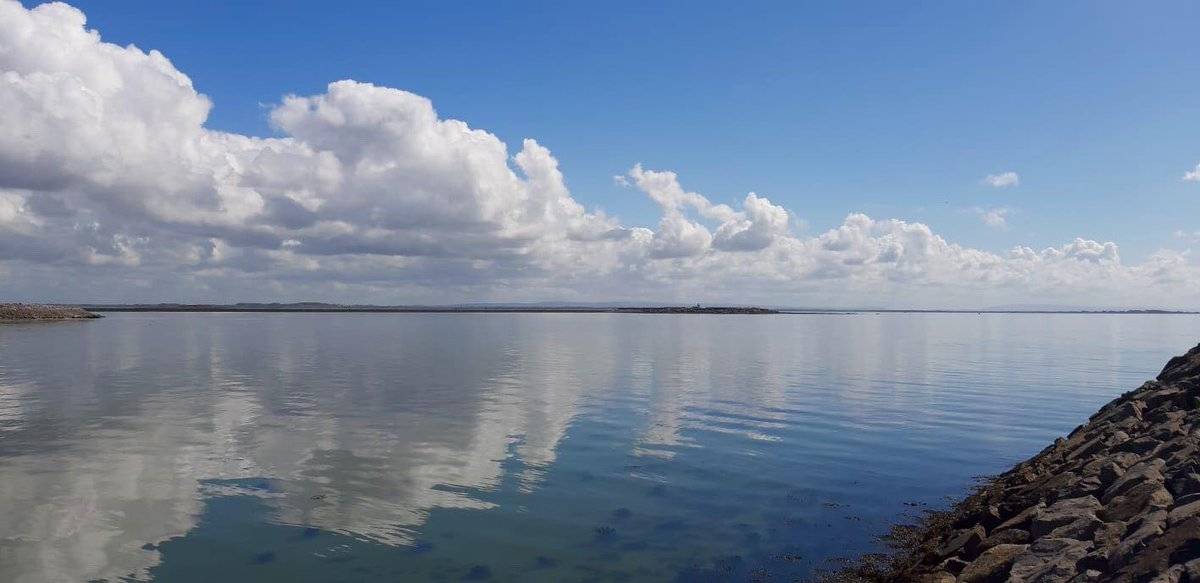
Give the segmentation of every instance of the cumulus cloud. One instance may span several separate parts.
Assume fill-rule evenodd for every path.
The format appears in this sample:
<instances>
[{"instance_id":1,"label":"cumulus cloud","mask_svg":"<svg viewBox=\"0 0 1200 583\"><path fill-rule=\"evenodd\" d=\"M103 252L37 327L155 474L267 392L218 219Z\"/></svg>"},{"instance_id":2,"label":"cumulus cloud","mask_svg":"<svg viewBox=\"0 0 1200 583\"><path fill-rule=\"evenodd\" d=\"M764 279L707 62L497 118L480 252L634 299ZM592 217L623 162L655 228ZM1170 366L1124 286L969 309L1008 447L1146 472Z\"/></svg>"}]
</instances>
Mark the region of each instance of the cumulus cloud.
<instances>
[{"instance_id":1,"label":"cumulus cloud","mask_svg":"<svg viewBox=\"0 0 1200 583\"><path fill-rule=\"evenodd\" d=\"M1000 173L987 175L983 180L984 183L995 188L1005 188L1018 186L1020 181L1019 176L1016 172L1010 171Z\"/></svg>"},{"instance_id":2,"label":"cumulus cloud","mask_svg":"<svg viewBox=\"0 0 1200 583\"><path fill-rule=\"evenodd\" d=\"M1085 303L1195 302L1197 277L1186 256L1165 253L1141 265L1124 265L1114 243L1082 239L1038 251L1023 246L1001 255L948 242L923 224L850 213L841 225L812 237L793 232L799 217L764 196L751 192L726 205L684 187L676 173L635 166L615 179L652 199L661 213L656 225L630 225L584 206L573 196L551 150L529 138L514 150L493 134L458 120L442 118L428 99L406 91L347 80L330 83L322 94L285 96L268 114L280 137L262 138L206 129L211 102L162 53L104 43L78 10L61 3L26 9L13 0L0 0L0 182L0 296L63 301L203 301L312 299L394 303L548 299L736 302L785 304L974 305L1063 296ZM1017 184L1015 172L988 177L997 187ZM1006 211L997 208L992 221L1003 225Z\"/></svg>"},{"instance_id":3,"label":"cumulus cloud","mask_svg":"<svg viewBox=\"0 0 1200 583\"><path fill-rule=\"evenodd\" d=\"M1198 163L1194 169L1190 171L1185 172L1182 178L1185 181L1200 182L1200 163Z\"/></svg>"},{"instance_id":4,"label":"cumulus cloud","mask_svg":"<svg viewBox=\"0 0 1200 583\"><path fill-rule=\"evenodd\" d=\"M621 183L635 185L659 205L664 215L659 234L669 229L671 233L686 232L691 238L690 255L699 254L711 245L713 249L725 251L757 251L769 246L778 238L789 233L789 214L785 209L754 193L749 193L742 203L740 211L723 204L714 204L700 194L685 191L679 184L677 175L673 172L647 171L639 163L624 177L620 177ZM702 218L719 223L715 235L710 234L706 227L685 218L686 212L694 212Z\"/></svg>"}]
</instances>

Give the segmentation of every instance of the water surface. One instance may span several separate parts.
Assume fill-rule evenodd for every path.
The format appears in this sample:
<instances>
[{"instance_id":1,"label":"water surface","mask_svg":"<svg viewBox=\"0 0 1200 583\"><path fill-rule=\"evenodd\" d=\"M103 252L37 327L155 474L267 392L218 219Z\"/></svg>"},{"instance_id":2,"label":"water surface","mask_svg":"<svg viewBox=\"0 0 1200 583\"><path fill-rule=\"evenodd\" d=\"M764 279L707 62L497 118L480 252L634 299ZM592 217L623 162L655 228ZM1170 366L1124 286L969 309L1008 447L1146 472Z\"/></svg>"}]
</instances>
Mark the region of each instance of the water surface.
<instances>
[{"instance_id":1,"label":"water surface","mask_svg":"<svg viewBox=\"0 0 1200 583\"><path fill-rule=\"evenodd\" d=\"M1196 344L1200 317L1175 315L859 314L855 315L689 316L609 314L114 314L100 321L0 326L0 581L540 581L793 580L830 558L872 549L872 537L902 515L962 494L977 476L1001 471L1075 427L1100 405L1157 373L1166 359Z\"/></svg>"}]
</instances>

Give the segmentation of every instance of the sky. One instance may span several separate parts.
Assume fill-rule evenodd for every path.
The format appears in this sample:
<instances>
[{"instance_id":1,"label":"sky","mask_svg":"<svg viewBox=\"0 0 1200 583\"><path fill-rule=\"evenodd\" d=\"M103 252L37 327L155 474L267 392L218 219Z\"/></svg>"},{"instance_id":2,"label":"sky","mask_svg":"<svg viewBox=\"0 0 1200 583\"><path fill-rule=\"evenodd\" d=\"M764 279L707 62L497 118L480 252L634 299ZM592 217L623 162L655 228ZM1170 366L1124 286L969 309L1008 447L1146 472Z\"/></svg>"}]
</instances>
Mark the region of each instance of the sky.
<instances>
[{"instance_id":1,"label":"sky","mask_svg":"<svg viewBox=\"0 0 1200 583\"><path fill-rule=\"evenodd\" d=\"M1191 250L1200 240L1200 143L1198 5L1182 2L825 3L410 3L340 2L335 11L320 3L78 2L74 6L0 2L0 299L84 302L305 300L374 303L593 301L740 303L820 307L980 307L1006 305L1200 308L1200 271Z\"/></svg>"}]
</instances>

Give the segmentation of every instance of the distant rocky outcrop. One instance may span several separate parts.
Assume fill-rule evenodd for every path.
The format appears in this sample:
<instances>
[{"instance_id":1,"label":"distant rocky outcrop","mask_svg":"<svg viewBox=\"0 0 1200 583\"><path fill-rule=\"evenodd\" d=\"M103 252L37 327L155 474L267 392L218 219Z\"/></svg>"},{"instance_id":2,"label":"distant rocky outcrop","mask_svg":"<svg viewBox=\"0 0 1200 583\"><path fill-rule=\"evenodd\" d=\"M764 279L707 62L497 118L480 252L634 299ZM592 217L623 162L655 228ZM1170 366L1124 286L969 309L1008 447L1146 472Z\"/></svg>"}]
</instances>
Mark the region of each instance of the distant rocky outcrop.
<instances>
[{"instance_id":1,"label":"distant rocky outcrop","mask_svg":"<svg viewBox=\"0 0 1200 583\"><path fill-rule=\"evenodd\" d=\"M326 312L330 313L347 312L376 313L617 313L640 314L780 314L779 310L757 307L737 306L622 306L487 304L464 305L404 306L337 304L314 302L295 303L182 304L167 303L151 304L103 304L83 306L91 310L111 312Z\"/></svg>"},{"instance_id":2,"label":"distant rocky outcrop","mask_svg":"<svg viewBox=\"0 0 1200 583\"><path fill-rule=\"evenodd\" d=\"M916 527L896 528L889 540L897 550L893 555L869 557L828 578L835 581L950 583L1072 583L1095 582L1146 583L1200 583L1200 350L1200 346L1170 360L1156 380L1148 382L1104 406L1084 424L1037 455L992 480L949 512L932 514Z\"/></svg>"},{"instance_id":3,"label":"distant rocky outcrop","mask_svg":"<svg viewBox=\"0 0 1200 583\"><path fill-rule=\"evenodd\" d=\"M55 306L47 305L16 303L0 304L0 321L31 321L54 320L69 320L98 318L102 316L76 307Z\"/></svg>"}]
</instances>

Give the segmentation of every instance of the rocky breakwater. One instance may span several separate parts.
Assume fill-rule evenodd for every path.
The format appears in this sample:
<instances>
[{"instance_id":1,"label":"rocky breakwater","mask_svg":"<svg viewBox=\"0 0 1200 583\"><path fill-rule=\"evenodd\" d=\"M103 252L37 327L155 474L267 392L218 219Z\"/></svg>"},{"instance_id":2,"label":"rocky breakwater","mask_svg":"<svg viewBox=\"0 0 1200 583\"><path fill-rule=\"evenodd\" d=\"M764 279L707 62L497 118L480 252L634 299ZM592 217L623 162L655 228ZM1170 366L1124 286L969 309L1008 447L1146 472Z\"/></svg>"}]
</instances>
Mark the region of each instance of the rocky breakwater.
<instances>
[{"instance_id":1,"label":"rocky breakwater","mask_svg":"<svg viewBox=\"0 0 1200 583\"><path fill-rule=\"evenodd\" d=\"M0 302L0 321L29 321L89 319L100 318L100 315L75 307L42 305L36 304L10 303L4 304Z\"/></svg>"},{"instance_id":2,"label":"rocky breakwater","mask_svg":"<svg viewBox=\"0 0 1200 583\"><path fill-rule=\"evenodd\" d=\"M1172 358L1159 376L1104 406L1088 421L1032 458L993 479L949 512L930 515L921 525L893 539L901 550L894 555L850 569L838 579L846 581L916 581L926 583L1061 582L1200 583L1200 349L1199 345L1185 355Z\"/></svg>"}]
</instances>

